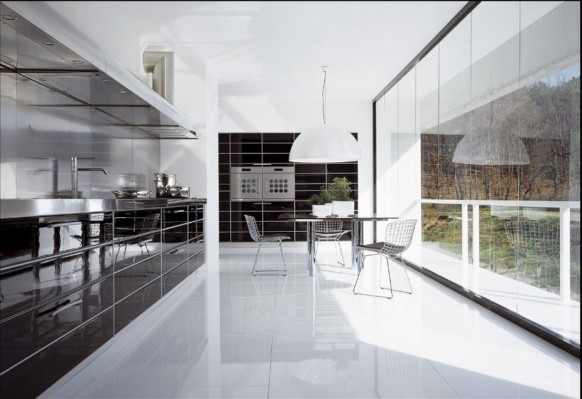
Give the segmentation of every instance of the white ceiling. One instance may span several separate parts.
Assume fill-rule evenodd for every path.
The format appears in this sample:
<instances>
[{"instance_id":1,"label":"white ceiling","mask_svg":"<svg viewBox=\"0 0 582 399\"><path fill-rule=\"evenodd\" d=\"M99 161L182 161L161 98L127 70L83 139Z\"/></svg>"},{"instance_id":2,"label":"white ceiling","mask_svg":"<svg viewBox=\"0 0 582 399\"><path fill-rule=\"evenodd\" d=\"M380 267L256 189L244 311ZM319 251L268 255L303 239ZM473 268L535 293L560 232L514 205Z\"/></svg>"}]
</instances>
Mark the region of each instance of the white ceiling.
<instances>
[{"instance_id":1,"label":"white ceiling","mask_svg":"<svg viewBox=\"0 0 582 399\"><path fill-rule=\"evenodd\" d=\"M355 2L337 1L296 1L189 2L148 1L144 2L82 2L89 7L107 7L115 17L112 21L125 24L127 28L133 29L143 43L161 44L175 50L185 64L208 63L212 74L219 80L219 97L242 96L263 96L274 99L303 100L320 98L323 81L322 65L327 65L327 100L358 100L371 101L447 23L466 3L465 1L359 1Z\"/></svg>"}]
</instances>

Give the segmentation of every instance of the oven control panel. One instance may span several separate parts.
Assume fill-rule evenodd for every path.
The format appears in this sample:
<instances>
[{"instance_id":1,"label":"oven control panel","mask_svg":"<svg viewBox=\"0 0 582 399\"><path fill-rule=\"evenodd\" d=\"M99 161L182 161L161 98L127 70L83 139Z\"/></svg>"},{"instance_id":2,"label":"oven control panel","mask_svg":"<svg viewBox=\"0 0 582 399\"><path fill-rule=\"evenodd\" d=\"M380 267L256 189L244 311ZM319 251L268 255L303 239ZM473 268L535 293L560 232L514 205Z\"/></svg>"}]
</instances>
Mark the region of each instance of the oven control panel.
<instances>
[{"instance_id":1,"label":"oven control panel","mask_svg":"<svg viewBox=\"0 0 582 399\"><path fill-rule=\"evenodd\" d=\"M234 201L284 200L295 200L295 178L294 167L258 166L251 167L231 167L230 180L230 199Z\"/></svg>"}]
</instances>

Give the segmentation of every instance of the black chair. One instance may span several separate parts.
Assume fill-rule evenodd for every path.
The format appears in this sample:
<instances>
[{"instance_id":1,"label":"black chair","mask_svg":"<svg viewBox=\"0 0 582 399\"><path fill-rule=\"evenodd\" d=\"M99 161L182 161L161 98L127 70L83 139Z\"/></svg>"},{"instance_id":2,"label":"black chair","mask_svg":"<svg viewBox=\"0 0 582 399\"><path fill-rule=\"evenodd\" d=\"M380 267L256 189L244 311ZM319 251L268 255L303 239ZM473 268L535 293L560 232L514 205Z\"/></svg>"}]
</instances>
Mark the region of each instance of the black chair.
<instances>
[{"instance_id":1,"label":"black chair","mask_svg":"<svg viewBox=\"0 0 582 399\"><path fill-rule=\"evenodd\" d=\"M325 220L314 222L314 236L316 241L315 250L315 257L317 257L317 252L320 241L331 241L335 242L339 250L341 257L341 262L337 262L345 268L345 261L342 250L340 242L340 238L344 235L350 231L348 230L343 230L343 220L331 220Z\"/></svg>"},{"instance_id":2,"label":"black chair","mask_svg":"<svg viewBox=\"0 0 582 399\"><path fill-rule=\"evenodd\" d=\"M402 253L408 249L411 243L417 221L414 219L390 222L386 228L385 237L384 241L363 245L358 245L356 250L358 251L358 274L353 289L353 293L357 295L365 295L391 299L394 291L404 292L410 294L413 292L412 286L402 258ZM371 255L381 255L386 258L388 275L390 286L387 288L379 284L380 288L384 290L390 289L390 296L377 295L366 293L362 293L356 292L357 285L362 271L364 267L365 258ZM410 291L404 291L393 289L390 270L389 258L395 258L399 259L404 271L410 287ZM365 252L371 253L366 256Z\"/></svg>"},{"instance_id":3,"label":"black chair","mask_svg":"<svg viewBox=\"0 0 582 399\"><path fill-rule=\"evenodd\" d=\"M258 228L256 220L253 216L248 215L244 215L246 220L247 226L252 239L260 244L259 245L255 258L252 271L252 275L255 276L262 274L278 275L287 276L287 270L285 260L282 249L282 241L291 239L290 237L282 234L264 235L261 234ZM266 242L278 242L280 251L283 262L283 269L270 269L256 270L257 260L262 244Z\"/></svg>"}]
</instances>

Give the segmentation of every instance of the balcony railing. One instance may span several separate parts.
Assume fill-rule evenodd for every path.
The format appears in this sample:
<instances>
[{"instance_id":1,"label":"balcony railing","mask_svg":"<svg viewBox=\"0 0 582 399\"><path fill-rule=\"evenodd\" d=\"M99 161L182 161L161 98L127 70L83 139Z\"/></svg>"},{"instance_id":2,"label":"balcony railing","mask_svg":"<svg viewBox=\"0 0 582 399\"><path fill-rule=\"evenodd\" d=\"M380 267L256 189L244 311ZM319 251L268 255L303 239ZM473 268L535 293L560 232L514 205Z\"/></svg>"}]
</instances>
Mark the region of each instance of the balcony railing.
<instances>
[{"instance_id":1,"label":"balcony railing","mask_svg":"<svg viewBox=\"0 0 582 399\"><path fill-rule=\"evenodd\" d=\"M497 219L504 220L515 220L550 218L557 219L559 230L559 243L555 243L556 251L559 255L559 293L561 300L567 302L572 299L572 289L571 285L572 271L572 263L577 264L579 277L579 249L575 255L578 259L572 259L572 245L579 245L579 219L580 201L513 201L491 200L438 200L422 199L421 204L460 206L460 213L448 210L446 218L460 220L460 254L463 266L480 266L482 242L481 225L481 211L488 206ZM573 236L572 224L578 229ZM523 257L523 253L517 253L516 258ZM577 299L579 302L579 287L577 287ZM510 245L507 241L504 245Z\"/></svg>"}]
</instances>

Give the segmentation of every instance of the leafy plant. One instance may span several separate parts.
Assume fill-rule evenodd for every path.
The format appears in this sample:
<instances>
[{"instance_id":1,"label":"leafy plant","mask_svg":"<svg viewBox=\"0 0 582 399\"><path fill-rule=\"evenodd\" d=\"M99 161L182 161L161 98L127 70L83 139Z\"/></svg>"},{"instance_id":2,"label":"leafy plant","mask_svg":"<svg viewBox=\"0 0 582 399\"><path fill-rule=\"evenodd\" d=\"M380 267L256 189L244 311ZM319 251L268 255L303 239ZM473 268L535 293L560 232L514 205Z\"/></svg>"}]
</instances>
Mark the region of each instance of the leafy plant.
<instances>
[{"instance_id":1,"label":"leafy plant","mask_svg":"<svg viewBox=\"0 0 582 399\"><path fill-rule=\"evenodd\" d=\"M311 199L312 204L317 205L323 205L329 203L331 203L332 199L331 198L331 194L327 188L325 187L327 186L321 186L321 192L318 194L313 194L310 199Z\"/></svg>"},{"instance_id":2,"label":"leafy plant","mask_svg":"<svg viewBox=\"0 0 582 399\"><path fill-rule=\"evenodd\" d=\"M319 194L315 194L311 196L311 202L316 205L322 205L334 201L348 201L352 200L351 195L352 190L350 186L350 181L345 177L335 177L332 181L328 186L322 185L320 188L321 190Z\"/></svg>"},{"instance_id":3,"label":"leafy plant","mask_svg":"<svg viewBox=\"0 0 582 399\"><path fill-rule=\"evenodd\" d=\"M345 177L337 177L333 179L331 184L327 187L333 200L340 201L352 201L351 194L352 190L350 186L350 181Z\"/></svg>"}]
</instances>

